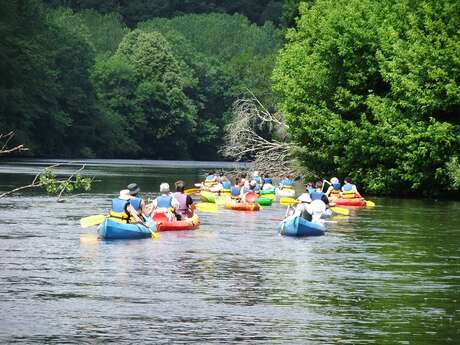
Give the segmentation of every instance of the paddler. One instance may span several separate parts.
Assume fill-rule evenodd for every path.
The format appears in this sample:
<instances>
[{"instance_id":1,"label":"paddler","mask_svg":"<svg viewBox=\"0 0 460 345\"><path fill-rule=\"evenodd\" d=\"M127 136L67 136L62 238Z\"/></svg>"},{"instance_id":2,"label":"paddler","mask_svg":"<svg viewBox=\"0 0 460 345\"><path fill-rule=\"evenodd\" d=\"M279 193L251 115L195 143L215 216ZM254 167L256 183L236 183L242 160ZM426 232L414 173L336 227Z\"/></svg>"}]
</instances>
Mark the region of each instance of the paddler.
<instances>
[{"instance_id":1,"label":"paddler","mask_svg":"<svg viewBox=\"0 0 460 345\"><path fill-rule=\"evenodd\" d=\"M352 184L352 181L350 177L345 177L344 180L344 184L342 187L342 197L347 199L356 198L362 198L362 197L358 191L356 185Z\"/></svg>"},{"instance_id":2,"label":"paddler","mask_svg":"<svg viewBox=\"0 0 460 345\"><path fill-rule=\"evenodd\" d=\"M329 205L330 203L326 193L322 192L323 184L321 181L317 181L315 187L315 191L313 191L310 195L312 201L319 200L323 201L326 205Z\"/></svg>"},{"instance_id":3,"label":"paddler","mask_svg":"<svg viewBox=\"0 0 460 345\"><path fill-rule=\"evenodd\" d=\"M153 219L154 214L161 213L165 214L168 218L170 222L175 220L175 213L174 211L178 209L180 205L176 199L172 196L170 192L170 188L168 183L160 183L160 196L153 200L151 206L152 208L151 215Z\"/></svg>"},{"instance_id":4,"label":"paddler","mask_svg":"<svg viewBox=\"0 0 460 345\"><path fill-rule=\"evenodd\" d=\"M209 188L217 184L218 183L218 179L216 174L214 172L210 171L205 179L204 184L204 186Z\"/></svg>"},{"instance_id":5,"label":"paddler","mask_svg":"<svg viewBox=\"0 0 460 345\"><path fill-rule=\"evenodd\" d=\"M292 180L290 175L286 175L286 177L282 180L280 181L279 186L280 189L292 189L294 184L294 181Z\"/></svg>"},{"instance_id":6,"label":"paddler","mask_svg":"<svg viewBox=\"0 0 460 345\"><path fill-rule=\"evenodd\" d=\"M177 220L181 220L187 218L192 217L194 212L195 206L192 197L184 193L185 185L184 181L180 180L175 182L176 192L173 194L173 198L177 200L179 205L175 211Z\"/></svg>"},{"instance_id":7,"label":"paddler","mask_svg":"<svg viewBox=\"0 0 460 345\"><path fill-rule=\"evenodd\" d=\"M263 183L262 179L259 175L259 172L258 171L254 171L252 175L252 180L254 180L259 188L261 188L261 187Z\"/></svg>"},{"instance_id":8,"label":"paddler","mask_svg":"<svg viewBox=\"0 0 460 345\"><path fill-rule=\"evenodd\" d=\"M332 177L330 180L330 185L327 190L326 193L329 199L330 198L336 199L340 197L341 189L341 185L338 178L336 177Z\"/></svg>"},{"instance_id":9,"label":"paddler","mask_svg":"<svg viewBox=\"0 0 460 345\"><path fill-rule=\"evenodd\" d=\"M242 189L242 184L241 180L237 177L235 183L231 188L231 198L234 199L240 199L240 197Z\"/></svg>"},{"instance_id":10,"label":"paddler","mask_svg":"<svg viewBox=\"0 0 460 345\"><path fill-rule=\"evenodd\" d=\"M263 182L263 186L262 189L265 190L270 190L274 189L273 182L273 181L269 176L268 174L264 174Z\"/></svg>"},{"instance_id":11,"label":"paddler","mask_svg":"<svg viewBox=\"0 0 460 345\"><path fill-rule=\"evenodd\" d=\"M141 222L143 221L138 214L138 212L134 209L130 203L130 199L132 198L128 189L124 189L119 192L118 198L112 199L112 204L111 209L109 212L109 217L114 220L120 223L130 223Z\"/></svg>"},{"instance_id":12,"label":"paddler","mask_svg":"<svg viewBox=\"0 0 460 345\"><path fill-rule=\"evenodd\" d=\"M127 188L131 197L130 201L129 199L130 204L139 216L139 218L145 220L144 215L146 216L148 215L148 211L146 207L145 201L141 198L138 197L138 193L140 192L140 189L136 183L132 183L127 186Z\"/></svg>"}]
</instances>

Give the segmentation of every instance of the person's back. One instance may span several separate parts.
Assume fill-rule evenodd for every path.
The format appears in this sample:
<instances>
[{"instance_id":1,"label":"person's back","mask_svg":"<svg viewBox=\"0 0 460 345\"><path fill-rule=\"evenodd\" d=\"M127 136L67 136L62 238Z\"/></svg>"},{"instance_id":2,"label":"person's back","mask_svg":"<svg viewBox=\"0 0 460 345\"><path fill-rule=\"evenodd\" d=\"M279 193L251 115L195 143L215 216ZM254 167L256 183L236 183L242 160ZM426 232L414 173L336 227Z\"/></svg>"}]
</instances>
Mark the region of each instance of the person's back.
<instances>
[{"instance_id":1,"label":"person's back","mask_svg":"<svg viewBox=\"0 0 460 345\"><path fill-rule=\"evenodd\" d=\"M130 198L128 190L121 190L119 197L112 199L111 204L111 208L109 212L109 217L114 220L121 223L129 223L130 219L129 213L127 209L129 205L129 200Z\"/></svg>"},{"instance_id":2,"label":"person's back","mask_svg":"<svg viewBox=\"0 0 460 345\"><path fill-rule=\"evenodd\" d=\"M356 187L352 182L350 177L346 177L344 180L344 184L342 187L342 197L347 199L356 198L361 198L361 196Z\"/></svg>"},{"instance_id":3,"label":"person's back","mask_svg":"<svg viewBox=\"0 0 460 345\"><path fill-rule=\"evenodd\" d=\"M334 177L330 179L330 185L326 193L327 196L335 199L340 197L341 189L341 185L339 182L338 178Z\"/></svg>"},{"instance_id":4,"label":"person's back","mask_svg":"<svg viewBox=\"0 0 460 345\"><path fill-rule=\"evenodd\" d=\"M280 188L283 189L292 189L294 182L290 177L289 174L287 177L282 180L281 180L280 184Z\"/></svg>"},{"instance_id":5,"label":"person's back","mask_svg":"<svg viewBox=\"0 0 460 345\"><path fill-rule=\"evenodd\" d=\"M175 183L176 187L176 191L173 195L173 198L177 200L178 204L178 208L176 210L176 217L180 220L183 218L188 217L193 215L193 199L188 195L184 193L185 186L184 182L180 180Z\"/></svg>"},{"instance_id":6,"label":"person's back","mask_svg":"<svg viewBox=\"0 0 460 345\"><path fill-rule=\"evenodd\" d=\"M323 191L322 193L322 184L321 182L317 182L315 186L316 188L310 195L312 201L319 200L323 201L327 206L329 204L329 200L327 196Z\"/></svg>"},{"instance_id":7,"label":"person's back","mask_svg":"<svg viewBox=\"0 0 460 345\"><path fill-rule=\"evenodd\" d=\"M163 213L167 215L170 221L174 220L175 216L174 215L174 210L179 208L178 201L170 195L169 184L163 182L160 186L160 194L152 203L152 213Z\"/></svg>"}]
</instances>

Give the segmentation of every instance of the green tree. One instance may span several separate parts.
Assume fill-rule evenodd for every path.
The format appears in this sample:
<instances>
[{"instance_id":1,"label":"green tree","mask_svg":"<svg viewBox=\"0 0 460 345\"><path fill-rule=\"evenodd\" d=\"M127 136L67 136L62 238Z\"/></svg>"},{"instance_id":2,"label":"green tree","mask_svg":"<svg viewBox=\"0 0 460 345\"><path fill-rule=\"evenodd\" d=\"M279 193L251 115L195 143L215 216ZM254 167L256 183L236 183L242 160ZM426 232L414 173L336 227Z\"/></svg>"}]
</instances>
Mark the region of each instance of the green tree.
<instances>
[{"instance_id":1,"label":"green tree","mask_svg":"<svg viewBox=\"0 0 460 345\"><path fill-rule=\"evenodd\" d=\"M101 59L95 67L92 77L104 109L117 118L122 120L130 140L134 141L136 145L128 145L123 151L128 154L137 156L161 158L187 158L189 154L187 143L187 138L194 131L196 110L192 103L184 93L185 83L182 77L182 71L180 65L175 58L168 42L160 33L135 30L124 37L115 55L106 62Z\"/></svg>"},{"instance_id":2,"label":"green tree","mask_svg":"<svg viewBox=\"0 0 460 345\"><path fill-rule=\"evenodd\" d=\"M450 0L439 1L425 1L420 5L404 1L323 1L315 1L314 6L300 5L301 15L296 28L288 31L286 47L279 54L273 77L274 88L281 100L279 106L286 114L292 137L303 149L296 154L304 165L327 176L335 174L352 176L370 192L438 191L449 187L449 180L446 164L453 155L458 155L459 145L458 106L459 55L459 31L458 2Z\"/></svg>"}]
</instances>

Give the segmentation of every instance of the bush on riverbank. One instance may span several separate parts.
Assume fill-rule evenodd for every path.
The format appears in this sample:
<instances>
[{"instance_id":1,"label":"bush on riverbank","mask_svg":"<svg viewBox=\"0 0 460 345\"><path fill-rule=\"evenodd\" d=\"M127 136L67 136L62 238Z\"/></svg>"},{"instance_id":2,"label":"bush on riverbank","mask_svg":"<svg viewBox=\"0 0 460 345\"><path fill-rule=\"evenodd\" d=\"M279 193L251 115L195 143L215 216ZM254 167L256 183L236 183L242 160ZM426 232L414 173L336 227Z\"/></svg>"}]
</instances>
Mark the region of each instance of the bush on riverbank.
<instances>
[{"instance_id":1,"label":"bush on riverbank","mask_svg":"<svg viewBox=\"0 0 460 345\"><path fill-rule=\"evenodd\" d=\"M460 20L460 4L454 0L414 2L357 0L339 1L319 0L310 6L302 4L300 8L301 16L295 29L288 31L286 47L279 54L273 77L275 90L280 97L279 107L285 112L293 140L304 148L298 154L298 158L305 166L326 176L337 175L342 176L349 175L371 192L386 193L425 192L430 193L448 189L455 184L446 164L453 155L458 155L460 144L458 111L460 104L459 32Z\"/></svg>"}]
</instances>

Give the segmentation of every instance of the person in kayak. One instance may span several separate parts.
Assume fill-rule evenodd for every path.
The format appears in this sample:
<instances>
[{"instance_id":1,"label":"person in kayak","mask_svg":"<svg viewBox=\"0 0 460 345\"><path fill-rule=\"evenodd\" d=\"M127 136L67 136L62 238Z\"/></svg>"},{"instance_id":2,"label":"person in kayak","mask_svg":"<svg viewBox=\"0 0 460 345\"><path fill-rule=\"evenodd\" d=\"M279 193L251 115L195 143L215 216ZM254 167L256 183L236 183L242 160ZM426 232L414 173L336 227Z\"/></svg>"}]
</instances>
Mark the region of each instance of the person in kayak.
<instances>
[{"instance_id":1,"label":"person in kayak","mask_svg":"<svg viewBox=\"0 0 460 345\"><path fill-rule=\"evenodd\" d=\"M328 198L336 199L340 197L341 189L341 185L338 178L337 177L333 177L330 181L330 185L327 190L325 194L329 197Z\"/></svg>"},{"instance_id":2,"label":"person in kayak","mask_svg":"<svg viewBox=\"0 0 460 345\"><path fill-rule=\"evenodd\" d=\"M256 195L257 189L257 185L256 181L252 180L250 183L250 185L249 190L245 190L243 187L243 192L241 196L241 200L246 203L254 203L256 202L257 194Z\"/></svg>"},{"instance_id":3,"label":"person in kayak","mask_svg":"<svg viewBox=\"0 0 460 345\"><path fill-rule=\"evenodd\" d=\"M154 219L154 214L161 213L165 214L168 218L170 222L175 220L175 213L174 211L178 209L180 205L176 199L172 196L170 192L170 188L168 183L160 183L160 196L153 200L151 206L151 210L152 208L151 215Z\"/></svg>"},{"instance_id":4,"label":"person in kayak","mask_svg":"<svg viewBox=\"0 0 460 345\"><path fill-rule=\"evenodd\" d=\"M237 177L235 183L231 188L231 198L234 199L240 199L242 188L242 184L241 180Z\"/></svg>"},{"instance_id":5,"label":"person in kayak","mask_svg":"<svg viewBox=\"0 0 460 345\"><path fill-rule=\"evenodd\" d=\"M352 184L352 181L350 177L345 177L344 180L344 184L342 187L342 191L341 195L342 197L347 199L356 198L362 198L362 197L358 191L356 185Z\"/></svg>"},{"instance_id":6,"label":"person in kayak","mask_svg":"<svg viewBox=\"0 0 460 345\"><path fill-rule=\"evenodd\" d=\"M286 177L280 181L279 186L280 189L292 189L294 184L294 181L292 180L290 175L286 175Z\"/></svg>"},{"instance_id":7,"label":"person in kayak","mask_svg":"<svg viewBox=\"0 0 460 345\"><path fill-rule=\"evenodd\" d=\"M143 222L143 221L138 214L138 212L134 209L130 203L130 199L132 198L128 189L124 189L119 192L118 198L112 199L112 204L111 209L109 212L109 217L114 220L120 223L128 223Z\"/></svg>"},{"instance_id":8,"label":"person in kayak","mask_svg":"<svg viewBox=\"0 0 460 345\"><path fill-rule=\"evenodd\" d=\"M136 212L141 219L145 220L144 216L148 216L148 211L145 202L142 198L138 197L138 193L140 192L140 189L136 183L132 183L127 186L127 188L131 197L129 201L130 204Z\"/></svg>"},{"instance_id":9,"label":"person in kayak","mask_svg":"<svg viewBox=\"0 0 460 345\"><path fill-rule=\"evenodd\" d=\"M269 176L268 174L264 174L263 183L262 189L265 190L274 190L273 181Z\"/></svg>"},{"instance_id":10,"label":"person in kayak","mask_svg":"<svg viewBox=\"0 0 460 345\"><path fill-rule=\"evenodd\" d=\"M179 207L175 209L175 213L177 220L181 220L193 216L194 211L195 207L191 196L184 193L185 185L184 181L180 180L175 182L176 191L172 197L178 201Z\"/></svg>"},{"instance_id":11,"label":"person in kayak","mask_svg":"<svg viewBox=\"0 0 460 345\"><path fill-rule=\"evenodd\" d=\"M217 174L213 173L215 172L210 171L205 179L203 186L208 187L208 188L213 186L217 184L218 183L218 179Z\"/></svg>"},{"instance_id":12,"label":"person in kayak","mask_svg":"<svg viewBox=\"0 0 460 345\"><path fill-rule=\"evenodd\" d=\"M300 216L305 219L309 221L313 220L312 219L312 215L309 212L308 206L309 206L312 201L309 193L307 192L302 193L297 199L297 204L295 208L294 209L293 215L296 216Z\"/></svg>"},{"instance_id":13,"label":"person in kayak","mask_svg":"<svg viewBox=\"0 0 460 345\"><path fill-rule=\"evenodd\" d=\"M312 201L319 200L323 201L326 205L327 207L330 203L330 202L326 194L327 193L322 192L323 184L321 181L317 181L315 185L315 191L313 191L310 195Z\"/></svg>"},{"instance_id":14,"label":"person in kayak","mask_svg":"<svg viewBox=\"0 0 460 345\"><path fill-rule=\"evenodd\" d=\"M261 188L262 183L263 183L262 179L259 175L259 172L258 171L254 171L252 177L251 181L255 181L258 187Z\"/></svg>"},{"instance_id":15,"label":"person in kayak","mask_svg":"<svg viewBox=\"0 0 460 345\"><path fill-rule=\"evenodd\" d=\"M224 175L222 173L222 176L220 178L220 182L222 186L222 189L220 190L221 194L223 192L227 192L227 193L231 191L231 189L232 185L230 180Z\"/></svg>"},{"instance_id":16,"label":"person in kayak","mask_svg":"<svg viewBox=\"0 0 460 345\"><path fill-rule=\"evenodd\" d=\"M306 193L307 191L310 195L312 193L316 190L314 186L313 182L308 182L306 186Z\"/></svg>"}]
</instances>

